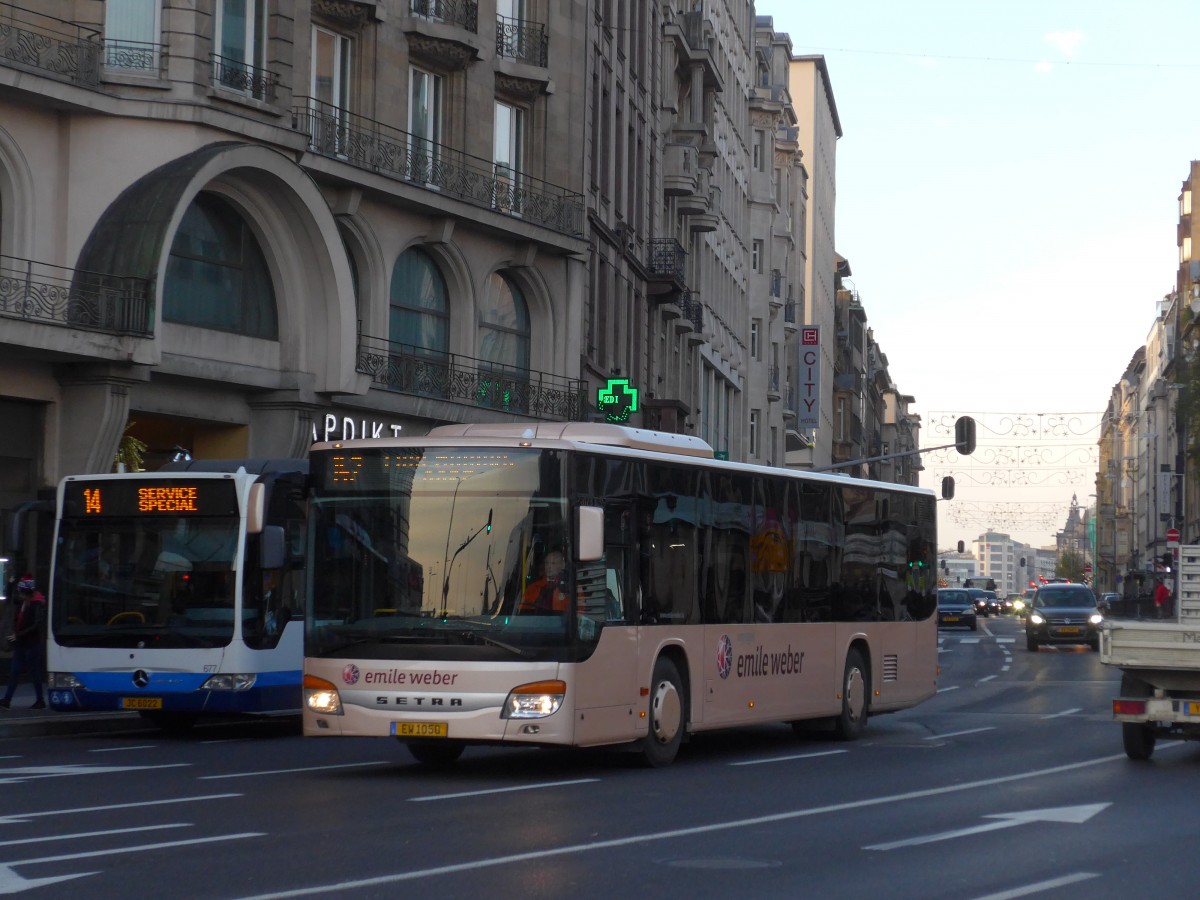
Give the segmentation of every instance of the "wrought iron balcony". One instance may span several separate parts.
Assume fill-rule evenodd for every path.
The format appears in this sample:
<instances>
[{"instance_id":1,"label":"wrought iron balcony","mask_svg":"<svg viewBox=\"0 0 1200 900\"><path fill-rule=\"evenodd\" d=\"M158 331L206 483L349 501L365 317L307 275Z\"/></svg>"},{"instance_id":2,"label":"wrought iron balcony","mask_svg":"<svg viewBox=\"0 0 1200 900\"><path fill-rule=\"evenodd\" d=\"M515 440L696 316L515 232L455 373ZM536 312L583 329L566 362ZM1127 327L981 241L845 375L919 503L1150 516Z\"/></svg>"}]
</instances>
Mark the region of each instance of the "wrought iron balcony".
<instances>
[{"instance_id":1,"label":"wrought iron balcony","mask_svg":"<svg viewBox=\"0 0 1200 900\"><path fill-rule=\"evenodd\" d=\"M673 238L656 238L650 242L650 275L683 284L686 273L685 267L688 262L688 253L680 242Z\"/></svg>"},{"instance_id":2,"label":"wrought iron balcony","mask_svg":"<svg viewBox=\"0 0 1200 900\"><path fill-rule=\"evenodd\" d=\"M59 80L93 88L99 85L102 48L98 31L8 3L0 2L0 65L30 69Z\"/></svg>"},{"instance_id":3,"label":"wrought iron balcony","mask_svg":"<svg viewBox=\"0 0 1200 900\"><path fill-rule=\"evenodd\" d=\"M472 33L478 33L478 0L410 0L410 11L412 15L460 27Z\"/></svg>"},{"instance_id":4,"label":"wrought iron balcony","mask_svg":"<svg viewBox=\"0 0 1200 900\"><path fill-rule=\"evenodd\" d=\"M224 88L241 93L260 101L273 102L277 93L278 77L276 73L236 60L216 54L211 54L214 83Z\"/></svg>"},{"instance_id":5,"label":"wrought iron balcony","mask_svg":"<svg viewBox=\"0 0 1200 900\"><path fill-rule=\"evenodd\" d=\"M104 45L104 67L111 71L140 74L158 74L161 70L164 47L160 44L106 39Z\"/></svg>"},{"instance_id":6,"label":"wrought iron balcony","mask_svg":"<svg viewBox=\"0 0 1200 900\"><path fill-rule=\"evenodd\" d=\"M496 51L498 56L512 59L529 65L546 68L548 59L548 38L544 24L497 16Z\"/></svg>"},{"instance_id":7,"label":"wrought iron balcony","mask_svg":"<svg viewBox=\"0 0 1200 900\"><path fill-rule=\"evenodd\" d=\"M385 390L427 397L553 421L583 421L586 414L585 382L532 370L523 370L455 354L420 348L383 339L359 335L356 365L357 371L370 376L374 384Z\"/></svg>"},{"instance_id":8,"label":"wrought iron balcony","mask_svg":"<svg viewBox=\"0 0 1200 900\"><path fill-rule=\"evenodd\" d=\"M686 292L677 303L682 312L683 318L689 322L693 331L698 334L703 334L704 309L703 302L690 292Z\"/></svg>"},{"instance_id":9,"label":"wrought iron balcony","mask_svg":"<svg viewBox=\"0 0 1200 900\"><path fill-rule=\"evenodd\" d=\"M582 195L411 134L350 113L319 101L311 100L293 110L293 127L310 136L310 151L434 191L572 236L582 235L583 207Z\"/></svg>"},{"instance_id":10,"label":"wrought iron balcony","mask_svg":"<svg viewBox=\"0 0 1200 900\"><path fill-rule=\"evenodd\" d=\"M151 282L147 279L112 275L71 269L8 256L0 256L0 316L47 324L120 335L153 337L153 307Z\"/></svg>"}]
</instances>

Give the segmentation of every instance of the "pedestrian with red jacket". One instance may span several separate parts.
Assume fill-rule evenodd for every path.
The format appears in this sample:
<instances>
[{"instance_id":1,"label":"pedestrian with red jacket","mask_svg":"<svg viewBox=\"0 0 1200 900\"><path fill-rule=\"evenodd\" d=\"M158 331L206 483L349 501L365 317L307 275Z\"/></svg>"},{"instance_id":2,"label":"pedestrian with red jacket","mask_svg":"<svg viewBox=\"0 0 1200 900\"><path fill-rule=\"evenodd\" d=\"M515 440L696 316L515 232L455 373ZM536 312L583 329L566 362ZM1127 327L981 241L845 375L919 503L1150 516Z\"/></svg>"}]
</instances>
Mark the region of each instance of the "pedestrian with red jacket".
<instances>
[{"instance_id":1,"label":"pedestrian with red jacket","mask_svg":"<svg viewBox=\"0 0 1200 900\"><path fill-rule=\"evenodd\" d=\"M17 600L19 604L12 619L12 632L6 636L6 641L12 652L10 675L4 698L0 702L0 709L10 709L12 699L22 675L28 675L35 688L36 700L31 709L44 709L44 657L46 638L46 602L44 597L36 588L36 584L32 576L27 574L17 582Z\"/></svg>"},{"instance_id":2,"label":"pedestrian with red jacket","mask_svg":"<svg viewBox=\"0 0 1200 900\"><path fill-rule=\"evenodd\" d=\"M1164 618L1168 615L1171 597L1171 592L1162 579L1158 579L1155 589L1153 597L1157 618Z\"/></svg>"}]
</instances>

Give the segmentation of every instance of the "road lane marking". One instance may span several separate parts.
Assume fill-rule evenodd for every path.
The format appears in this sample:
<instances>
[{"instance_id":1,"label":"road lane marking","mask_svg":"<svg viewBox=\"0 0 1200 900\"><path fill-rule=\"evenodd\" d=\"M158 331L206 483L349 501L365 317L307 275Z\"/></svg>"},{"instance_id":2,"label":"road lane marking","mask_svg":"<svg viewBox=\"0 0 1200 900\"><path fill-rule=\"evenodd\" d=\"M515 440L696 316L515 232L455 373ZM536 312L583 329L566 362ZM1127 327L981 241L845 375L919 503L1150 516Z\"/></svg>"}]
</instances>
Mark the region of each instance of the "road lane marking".
<instances>
[{"instance_id":1,"label":"road lane marking","mask_svg":"<svg viewBox=\"0 0 1200 900\"><path fill-rule=\"evenodd\" d=\"M980 897L974 900L1011 900L1050 890L1089 879L1099 877L1100 873L1084 872L1079 872L1040 882Z\"/></svg>"},{"instance_id":2,"label":"road lane marking","mask_svg":"<svg viewBox=\"0 0 1200 900\"><path fill-rule=\"evenodd\" d=\"M1082 711L1082 708L1071 708L1058 713L1045 715L1041 716L1042 719L1049 719L1071 715Z\"/></svg>"},{"instance_id":3,"label":"road lane marking","mask_svg":"<svg viewBox=\"0 0 1200 900\"><path fill-rule=\"evenodd\" d=\"M276 900L282 898L332 894L357 889L383 886L409 881L559 857L568 855L750 828L840 812L868 808L991 787L1126 760L1126 754L1120 753L1043 769L975 781L816 807L657 832L643 833L619 838L477 859L459 863L368 878L253 895L242 900Z\"/></svg>"},{"instance_id":4,"label":"road lane marking","mask_svg":"<svg viewBox=\"0 0 1200 900\"><path fill-rule=\"evenodd\" d=\"M430 795L408 798L408 802L423 802L479 796L529 790L533 790L580 784L599 782L598 778L584 778L571 780L515 786L439 795Z\"/></svg>"},{"instance_id":5,"label":"road lane marking","mask_svg":"<svg viewBox=\"0 0 1200 900\"><path fill-rule=\"evenodd\" d=\"M942 687L937 689L937 693L940 693L959 689L959 685L954 685L952 686Z\"/></svg>"},{"instance_id":6,"label":"road lane marking","mask_svg":"<svg viewBox=\"0 0 1200 900\"><path fill-rule=\"evenodd\" d=\"M746 766L788 761L803 759L814 758L847 753L847 750L832 750L769 758L735 762L728 764L732 766Z\"/></svg>"},{"instance_id":7,"label":"road lane marking","mask_svg":"<svg viewBox=\"0 0 1200 900\"><path fill-rule=\"evenodd\" d=\"M112 747L100 748L96 748L86 751L92 753L121 752L130 750L151 749L155 748L159 745L135 745L131 746Z\"/></svg>"},{"instance_id":8,"label":"road lane marking","mask_svg":"<svg viewBox=\"0 0 1200 900\"><path fill-rule=\"evenodd\" d=\"M977 685L994 679L998 676L993 674L993 675L986 676L980 679L976 683Z\"/></svg>"},{"instance_id":9,"label":"road lane marking","mask_svg":"<svg viewBox=\"0 0 1200 900\"><path fill-rule=\"evenodd\" d=\"M183 840L132 846L124 846L99 850L20 860L6 861L3 865L10 867L101 857L108 857L144 851L213 843L217 842L267 836L267 833L255 832L247 832Z\"/></svg>"},{"instance_id":10,"label":"road lane marking","mask_svg":"<svg viewBox=\"0 0 1200 900\"><path fill-rule=\"evenodd\" d=\"M955 737L995 730L995 726L989 726L944 734L933 735L923 738L923 740L938 740L938 739Z\"/></svg>"},{"instance_id":11,"label":"road lane marking","mask_svg":"<svg viewBox=\"0 0 1200 900\"><path fill-rule=\"evenodd\" d=\"M58 834L32 838L17 839L6 841L0 841L0 847L6 847L29 844L51 842L112 835L147 831L144 826L65 834ZM169 823L153 825L154 830L173 828L192 827L191 823Z\"/></svg>"},{"instance_id":12,"label":"road lane marking","mask_svg":"<svg viewBox=\"0 0 1200 900\"><path fill-rule=\"evenodd\" d=\"M68 809L55 809L23 813L11 813L0 816L0 825L22 823L34 818L62 815L111 811L125 809L140 809L145 807L211 800L240 798L244 795L237 793L223 793L210 795L171 798Z\"/></svg>"},{"instance_id":13,"label":"road lane marking","mask_svg":"<svg viewBox=\"0 0 1200 900\"><path fill-rule=\"evenodd\" d=\"M140 766L97 766L76 764L53 766L31 766L0 769L0 784L19 784L28 781L54 777L89 775L100 775L137 772L168 768L189 767L191 763L171 763L171 764Z\"/></svg>"},{"instance_id":14,"label":"road lane marking","mask_svg":"<svg viewBox=\"0 0 1200 900\"><path fill-rule=\"evenodd\" d=\"M215 780L307 772L387 765L396 765L394 760L319 766L305 767L249 772L241 772L216 775L200 776L198 780Z\"/></svg>"},{"instance_id":15,"label":"road lane marking","mask_svg":"<svg viewBox=\"0 0 1200 900\"><path fill-rule=\"evenodd\" d=\"M984 818L998 820L988 823L864 847L865 850L886 851L948 840L1034 823L1054 822L1068 824L1083 824L1112 804L1107 802L1083 806L1054 808L1001 814L987 814Z\"/></svg>"}]
</instances>

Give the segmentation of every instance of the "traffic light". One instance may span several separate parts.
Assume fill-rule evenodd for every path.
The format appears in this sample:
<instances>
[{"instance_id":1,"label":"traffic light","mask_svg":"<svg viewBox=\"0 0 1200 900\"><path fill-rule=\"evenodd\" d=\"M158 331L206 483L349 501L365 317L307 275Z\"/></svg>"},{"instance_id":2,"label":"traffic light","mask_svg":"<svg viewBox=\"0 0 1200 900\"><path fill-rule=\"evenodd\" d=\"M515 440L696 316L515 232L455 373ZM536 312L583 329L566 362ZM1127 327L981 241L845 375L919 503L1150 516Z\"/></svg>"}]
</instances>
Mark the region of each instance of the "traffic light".
<instances>
[{"instance_id":1,"label":"traffic light","mask_svg":"<svg viewBox=\"0 0 1200 900\"><path fill-rule=\"evenodd\" d=\"M976 448L976 424L973 418L969 416L959 416L955 422L955 446L958 453L962 455L971 455Z\"/></svg>"},{"instance_id":2,"label":"traffic light","mask_svg":"<svg viewBox=\"0 0 1200 900\"><path fill-rule=\"evenodd\" d=\"M957 543L957 552L961 554L965 551L965 546L964 541L960 540Z\"/></svg>"},{"instance_id":3,"label":"traffic light","mask_svg":"<svg viewBox=\"0 0 1200 900\"><path fill-rule=\"evenodd\" d=\"M1173 564L1173 554L1171 551L1167 551L1162 554L1161 560L1163 565L1169 567Z\"/></svg>"},{"instance_id":4,"label":"traffic light","mask_svg":"<svg viewBox=\"0 0 1200 900\"><path fill-rule=\"evenodd\" d=\"M942 478L941 487L941 496L943 500L949 500L954 498L955 485L954 477L947 475Z\"/></svg>"},{"instance_id":5,"label":"traffic light","mask_svg":"<svg viewBox=\"0 0 1200 900\"><path fill-rule=\"evenodd\" d=\"M1022 568L1026 567L1026 559L1027 558L1024 557L1020 558L1020 565Z\"/></svg>"}]
</instances>

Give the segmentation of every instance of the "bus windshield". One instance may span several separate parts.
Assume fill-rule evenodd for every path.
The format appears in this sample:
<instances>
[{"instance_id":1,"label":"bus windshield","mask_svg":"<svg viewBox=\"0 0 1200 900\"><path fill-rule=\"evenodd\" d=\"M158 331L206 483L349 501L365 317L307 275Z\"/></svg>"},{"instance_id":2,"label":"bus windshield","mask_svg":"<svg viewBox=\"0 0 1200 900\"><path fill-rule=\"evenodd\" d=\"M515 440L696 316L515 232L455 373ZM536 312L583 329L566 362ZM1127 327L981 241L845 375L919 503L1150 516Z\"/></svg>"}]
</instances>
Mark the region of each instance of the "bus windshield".
<instances>
[{"instance_id":1,"label":"bus windshield","mask_svg":"<svg viewBox=\"0 0 1200 900\"><path fill-rule=\"evenodd\" d=\"M310 514L310 605L306 655L402 659L561 658L570 646L575 605L563 600L575 595L562 454L553 450L392 448L378 450L330 451L313 454Z\"/></svg>"},{"instance_id":2,"label":"bus windshield","mask_svg":"<svg viewBox=\"0 0 1200 900\"><path fill-rule=\"evenodd\" d=\"M52 625L54 638L64 646L92 647L181 646L215 647L230 644L234 631L235 566L239 529L237 514L188 518L165 515L141 516L108 515L101 518L64 517L60 524L56 555Z\"/></svg>"}]
</instances>

